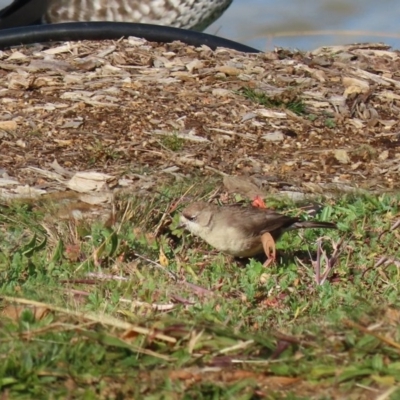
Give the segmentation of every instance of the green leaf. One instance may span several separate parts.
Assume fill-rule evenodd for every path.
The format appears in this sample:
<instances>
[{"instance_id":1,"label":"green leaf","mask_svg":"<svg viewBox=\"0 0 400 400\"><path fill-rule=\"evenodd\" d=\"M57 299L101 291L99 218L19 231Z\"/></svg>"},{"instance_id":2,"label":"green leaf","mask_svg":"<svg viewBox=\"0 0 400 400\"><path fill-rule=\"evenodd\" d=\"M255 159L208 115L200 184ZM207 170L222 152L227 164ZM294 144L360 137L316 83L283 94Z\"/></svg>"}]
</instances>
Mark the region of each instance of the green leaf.
<instances>
[{"instance_id":1,"label":"green leaf","mask_svg":"<svg viewBox=\"0 0 400 400\"><path fill-rule=\"evenodd\" d=\"M54 262L53 263L61 261L63 256L64 248L63 242L60 238L59 240L56 247L50 260L50 262Z\"/></svg>"},{"instance_id":2,"label":"green leaf","mask_svg":"<svg viewBox=\"0 0 400 400\"><path fill-rule=\"evenodd\" d=\"M26 257L30 257L35 253L45 248L45 247L47 243L47 237L44 237L43 241L37 245L36 246L37 236L35 233L33 237L31 240L27 245L23 246L22 251L21 249L22 254Z\"/></svg>"},{"instance_id":3,"label":"green leaf","mask_svg":"<svg viewBox=\"0 0 400 400\"><path fill-rule=\"evenodd\" d=\"M38 235L34 234L30 242L21 248L21 253L27 257L31 256L33 253L33 249L34 249L36 244L37 236Z\"/></svg>"},{"instance_id":4,"label":"green leaf","mask_svg":"<svg viewBox=\"0 0 400 400\"><path fill-rule=\"evenodd\" d=\"M109 256L112 257L115 253L118 248L119 243L119 239L117 234L114 232L113 231L109 237L109 239L111 244L111 248L109 252Z\"/></svg>"},{"instance_id":5,"label":"green leaf","mask_svg":"<svg viewBox=\"0 0 400 400\"><path fill-rule=\"evenodd\" d=\"M339 382L343 382L347 380L349 380L353 378L372 375L374 371L372 369L368 368L360 368L356 366L353 366L346 369L339 375L338 380Z\"/></svg>"},{"instance_id":6,"label":"green leaf","mask_svg":"<svg viewBox=\"0 0 400 400\"><path fill-rule=\"evenodd\" d=\"M326 221L328 221L332 219L333 208L330 206L325 206L321 213L321 220Z\"/></svg>"},{"instance_id":7,"label":"green leaf","mask_svg":"<svg viewBox=\"0 0 400 400\"><path fill-rule=\"evenodd\" d=\"M5 387L3 386L11 385L18 382L18 380L14 378L9 377L5 377L5 378L0 379L0 387Z\"/></svg>"},{"instance_id":8,"label":"green leaf","mask_svg":"<svg viewBox=\"0 0 400 400\"><path fill-rule=\"evenodd\" d=\"M332 376L336 374L337 372L337 367L335 366L324 366L320 365L322 366L315 367L311 370L309 375L311 379L319 378L323 377Z\"/></svg>"},{"instance_id":9,"label":"green leaf","mask_svg":"<svg viewBox=\"0 0 400 400\"><path fill-rule=\"evenodd\" d=\"M372 357L371 364L373 369L377 371L382 371L384 367L384 363L382 355L378 354L376 354Z\"/></svg>"}]
</instances>

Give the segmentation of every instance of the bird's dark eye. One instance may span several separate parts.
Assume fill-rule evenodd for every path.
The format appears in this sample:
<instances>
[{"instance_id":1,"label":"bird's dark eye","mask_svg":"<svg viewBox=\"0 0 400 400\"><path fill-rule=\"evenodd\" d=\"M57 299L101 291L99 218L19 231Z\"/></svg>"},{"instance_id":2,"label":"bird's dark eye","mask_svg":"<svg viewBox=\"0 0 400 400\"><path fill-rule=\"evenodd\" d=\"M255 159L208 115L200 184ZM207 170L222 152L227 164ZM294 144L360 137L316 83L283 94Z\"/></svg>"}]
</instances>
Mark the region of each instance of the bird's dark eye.
<instances>
[{"instance_id":1,"label":"bird's dark eye","mask_svg":"<svg viewBox=\"0 0 400 400\"><path fill-rule=\"evenodd\" d=\"M196 219L196 215L186 215L186 219L190 221L195 221Z\"/></svg>"}]
</instances>

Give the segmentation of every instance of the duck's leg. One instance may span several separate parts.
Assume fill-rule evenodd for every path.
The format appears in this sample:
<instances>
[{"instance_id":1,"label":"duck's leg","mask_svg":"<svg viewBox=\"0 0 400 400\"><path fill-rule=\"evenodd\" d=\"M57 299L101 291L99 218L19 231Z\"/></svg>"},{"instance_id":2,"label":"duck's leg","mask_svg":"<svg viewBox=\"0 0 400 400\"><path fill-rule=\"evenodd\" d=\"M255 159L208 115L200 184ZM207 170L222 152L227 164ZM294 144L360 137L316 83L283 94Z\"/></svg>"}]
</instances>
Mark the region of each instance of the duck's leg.
<instances>
[{"instance_id":1,"label":"duck's leg","mask_svg":"<svg viewBox=\"0 0 400 400\"><path fill-rule=\"evenodd\" d=\"M265 253L267 258L267 259L262 266L267 267L275 262L276 256L276 246L275 241L271 234L268 231L261 236L261 240L263 247Z\"/></svg>"}]
</instances>

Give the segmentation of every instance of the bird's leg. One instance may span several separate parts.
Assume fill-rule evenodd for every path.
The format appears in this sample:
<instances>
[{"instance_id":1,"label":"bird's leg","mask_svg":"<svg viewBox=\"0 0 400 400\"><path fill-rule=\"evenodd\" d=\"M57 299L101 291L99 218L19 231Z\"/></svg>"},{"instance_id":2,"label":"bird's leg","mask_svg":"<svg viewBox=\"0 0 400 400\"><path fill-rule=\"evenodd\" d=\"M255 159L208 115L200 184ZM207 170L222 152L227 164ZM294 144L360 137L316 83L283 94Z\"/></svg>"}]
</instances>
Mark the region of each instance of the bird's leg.
<instances>
[{"instance_id":1,"label":"bird's leg","mask_svg":"<svg viewBox=\"0 0 400 400\"><path fill-rule=\"evenodd\" d=\"M275 241L272 236L268 231L261 236L261 240L265 254L266 254L267 258L267 259L262 266L267 267L270 265L275 262L276 256L276 248Z\"/></svg>"}]
</instances>

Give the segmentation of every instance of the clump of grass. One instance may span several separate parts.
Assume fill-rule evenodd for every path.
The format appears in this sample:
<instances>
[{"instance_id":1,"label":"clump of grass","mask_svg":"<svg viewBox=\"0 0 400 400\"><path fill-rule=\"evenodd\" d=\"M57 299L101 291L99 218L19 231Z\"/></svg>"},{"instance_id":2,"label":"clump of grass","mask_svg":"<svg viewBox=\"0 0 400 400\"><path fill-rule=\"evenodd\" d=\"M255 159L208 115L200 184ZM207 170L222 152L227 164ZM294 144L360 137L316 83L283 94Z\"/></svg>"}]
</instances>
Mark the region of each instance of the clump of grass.
<instances>
[{"instance_id":1,"label":"clump of grass","mask_svg":"<svg viewBox=\"0 0 400 400\"><path fill-rule=\"evenodd\" d=\"M115 161L119 160L121 157L121 153L115 149L115 145L105 144L101 140L96 140L90 147L91 151L89 164L94 165L99 162Z\"/></svg>"},{"instance_id":2,"label":"clump of grass","mask_svg":"<svg viewBox=\"0 0 400 400\"><path fill-rule=\"evenodd\" d=\"M245 87L237 93L244 96L245 98L269 108L285 108L299 115L304 114L305 112L305 104L301 99L287 100L274 99L267 96L265 93L258 90L247 87Z\"/></svg>"},{"instance_id":3,"label":"clump of grass","mask_svg":"<svg viewBox=\"0 0 400 400\"><path fill-rule=\"evenodd\" d=\"M212 191L197 186L187 195L188 183L160 189L151 199L131 198L116 204L115 225L107 226L96 221L83 223L52 220L40 209L19 204L0 205L0 291L2 311L0 335L0 388L12 398L43 398L51 391L53 397L118 398L167 398L173 393L176 398L271 398L275 399L342 398L364 398L372 392L397 398L399 394L400 366L398 321L400 317L398 257L399 239L397 224L400 207L400 197L393 195L369 196L346 196L327 202L317 218L336 222L339 229L335 231L308 230L286 233L278 244L278 262L267 269L254 259L239 265L188 235L177 232L178 201L184 194L194 199ZM343 239L343 252L325 284L317 286L313 266L319 237L328 255L333 251L333 244ZM293 203L281 203L276 200L268 205L298 213Z\"/></svg>"},{"instance_id":4,"label":"clump of grass","mask_svg":"<svg viewBox=\"0 0 400 400\"><path fill-rule=\"evenodd\" d=\"M176 132L175 132L170 135L166 135L162 137L161 142L163 146L174 152L176 152L182 150L185 141L181 138L178 136Z\"/></svg>"}]
</instances>

